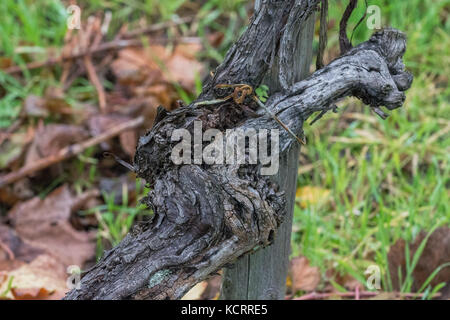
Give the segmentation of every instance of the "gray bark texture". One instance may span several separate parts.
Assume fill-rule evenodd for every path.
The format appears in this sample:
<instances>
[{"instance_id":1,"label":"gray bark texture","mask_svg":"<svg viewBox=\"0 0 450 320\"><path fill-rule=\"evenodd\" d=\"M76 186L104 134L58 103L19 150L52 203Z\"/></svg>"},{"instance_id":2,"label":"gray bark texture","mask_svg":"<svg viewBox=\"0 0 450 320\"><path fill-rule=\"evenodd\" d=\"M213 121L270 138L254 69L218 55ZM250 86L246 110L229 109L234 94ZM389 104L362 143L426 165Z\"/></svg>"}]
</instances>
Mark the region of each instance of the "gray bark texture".
<instances>
[{"instance_id":1,"label":"gray bark texture","mask_svg":"<svg viewBox=\"0 0 450 320\"><path fill-rule=\"evenodd\" d=\"M285 195L286 202L284 219L277 231L277 235L274 239L272 244L253 253L240 257L236 263L223 270L221 293L220 298L224 300L265 300L284 299L286 294L286 283L291 247L291 234L297 182L298 160L301 147L299 143L294 143L289 150L281 155L278 174L271 177L271 181L277 184ZM280 91L283 87L282 81L288 87L305 78L309 73L312 57L312 46L315 22L315 15L311 14L305 22L294 15L290 16L286 30L282 38L283 55L284 59L291 59L282 65L289 70L281 70L283 74L289 75L289 78L280 79L280 67L278 54L275 58L275 62L262 82L273 91ZM255 8L260 8L261 1L256 1Z\"/></svg>"},{"instance_id":2,"label":"gray bark texture","mask_svg":"<svg viewBox=\"0 0 450 320\"><path fill-rule=\"evenodd\" d=\"M287 216L286 197L282 187L269 177L260 174L260 165L238 164L209 165L203 164L174 164L170 158L173 147L178 143L171 140L173 131L182 127L193 133L194 121L202 121L203 131L214 128L223 132L228 129L278 129L280 133L280 148L270 150L282 159L299 143L274 120L249 95L239 104L233 99L213 104L196 104L232 94L233 88L217 88L219 84L246 84L254 88L259 86L269 71L277 64L280 87L264 105L298 136L303 136L303 122L314 113L329 110L336 101L348 96L358 97L380 115L384 115L379 106L395 109L403 105L405 98L404 92L412 84L412 75L405 70L402 60L406 47L405 34L393 29L378 30L369 40L348 51L342 56L302 81L294 82L289 71L299 57L289 55L295 42L289 40L293 35L291 28L299 27L301 31L321 0L264 1L253 17L247 30L230 50L223 62L204 86L202 93L194 103L169 113L160 108L153 128L140 138L134 162L135 173L147 182L152 189L143 201L155 211L152 221L135 226L119 245L104 254L100 261L83 275L80 288L69 292L64 299L179 299L193 286L246 254L270 245L279 236L280 226Z\"/></svg>"}]
</instances>

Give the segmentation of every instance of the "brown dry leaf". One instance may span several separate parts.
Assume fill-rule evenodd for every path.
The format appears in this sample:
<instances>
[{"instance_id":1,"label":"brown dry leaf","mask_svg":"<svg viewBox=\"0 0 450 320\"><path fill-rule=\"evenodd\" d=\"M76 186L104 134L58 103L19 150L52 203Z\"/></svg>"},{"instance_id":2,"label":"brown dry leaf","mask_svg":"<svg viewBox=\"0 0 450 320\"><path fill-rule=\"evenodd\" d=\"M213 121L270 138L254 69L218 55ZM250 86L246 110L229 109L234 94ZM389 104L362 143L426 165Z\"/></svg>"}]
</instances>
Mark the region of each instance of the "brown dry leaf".
<instances>
[{"instance_id":1,"label":"brown dry leaf","mask_svg":"<svg viewBox=\"0 0 450 320\"><path fill-rule=\"evenodd\" d=\"M207 35L207 38L208 42L212 47L217 48L221 45L225 36L225 34L219 31L215 32L214 32Z\"/></svg>"},{"instance_id":2,"label":"brown dry leaf","mask_svg":"<svg viewBox=\"0 0 450 320\"><path fill-rule=\"evenodd\" d=\"M0 169L10 167L13 163L18 161L22 156L27 145L33 140L35 132L32 126L27 128L24 128L10 135L4 139L0 144Z\"/></svg>"},{"instance_id":3,"label":"brown dry leaf","mask_svg":"<svg viewBox=\"0 0 450 320\"><path fill-rule=\"evenodd\" d=\"M13 64L13 62L11 58L6 57L2 56L1 58L0 56L0 69L6 69L12 66Z\"/></svg>"},{"instance_id":4,"label":"brown dry leaf","mask_svg":"<svg viewBox=\"0 0 450 320\"><path fill-rule=\"evenodd\" d=\"M124 49L119 52L118 57L111 65L112 70L121 85L129 86L137 97L141 97L151 95L157 96L160 100L160 104L170 107L172 101L167 99L161 99L161 88L166 92L167 97L172 97L176 91L172 85L172 82L179 84L185 89L192 92L195 87L195 82L196 76L200 75L204 69L203 65L197 61L196 55L202 48L201 44L197 43L191 43L187 44L178 44L172 52L166 48L160 45L151 45L146 48L130 48ZM150 88L155 86L159 86L156 95Z\"/></svg>"},{"instance_id":5,"label":"brown dry leaf","mask_svg":"<svg viewBox=\"0 0 450 320\"><path fill-rule=\"evenodd\" d=\"M361 283L359 281L349 274L345 274L343 275L336 271L335 269L331 268L326 271L326 277L327 279L331 279L338 284L343 287L351 291L353 291L358 287L362 287ZM334 291L337 289L330 283L326 286L324 291Z\"/></svg>"},{"instance_id":6,"label":"brown dry leaf","mask_svg":"<svg viewBox=\"0 0 450 320\"><path fill-rule=\"evenodd\" d=\"M343 287L351 291L353 291L358 287L362 287L361 283L356 279L352 276L347 274L346 275L339 277L335 281Z\"/></svg>"},{"instance_id":7,"label":"brown dry leaf","mask_svg":"<svg viewBox=\"0 0 450 320\"><path fill-rule=\"evenodd\" d=\"M88 119L88 126L91 133L94 136L101 134L109 129L128 121L132 119L127 116L116 114L110 113L112 114L97 114L93 116ZM131 157L133 157L137 146L137 134L135 130L130 130L122 133L119 136L120 143L123 150ZM108 150L110 146L106 143L102 143L102 147Z\"/></svg>"},{"instance_id":8,"label":"brown dry leaf","mask_svg":"<svg viewBox=\"0 0 450 320\"><path fill-rule=\"evenodd\" d=\"M22 300L25 299L61 299L68 290L66 284L67 275L64 265L53 257L46 254L41 254L30 263L22 265L22 266L5 274L8 280L12 278L12 289L7 294L5 298ZM8 281L4 281L0 287L0 292L6 291L8 283Z\"/></svg>"},{"instance_id":9,"label":"brown dry leaf","mask_svg":"<svg viewBox=\"0 0 450 320\"><path fill-rule=\"evenodd\" d=\"M309 206L309 205L313 205L324 201L329 197L330 191L330 190L312 186L305 186L297 189L296 195L296 199L299 203L301 208L305 208Z\"/></svg>"},{"instance_id":10,"label":"brown dry leaf","mask_svg":"<svg viewBox=\"0 0 450 320\"><path fill-rule=\"evenodd\" d=\"M290 276L292 280L292 292L296 292L300 290L305 291L314 291L317 287L320 282L320 272L318 267L314 267L310 266L308 259L305 257L296 257L291 260L290 265Z\"/></svg>"},{"instance_id":11,"label":"brown dry leaf","mask_svg":"<svg viewBox=\"0 0 450 320\"><path fill-rule=\"evenodd\" d=\"M22 179L12 184L0 188L0 201L1 203L10 207L14 206L17 202L27 200L34 196L34 192L31 188L30 179Z\"/></svg>"},{"instance_id":12,"label":"brown dry leaf","mask_svg":"<svg viewBox=\"0 0 450 320\"><path fill-rule=\"evenodd\" d=\"M178 83L184 88L192 92L194 91L195 87L195 79L200 76L203 71L203 64L197 61L195 57L197 53L201 50L201 45L193 43L191 44L181 44L176 47L173 54L170 58L166 63L167 68L169 73L168 75L169 79Z\"/></svg>"},{"instance_id":13,"label":"brown dry leaf","mask_svg":"<svg viewBox=\"0 0 450 320\"><path fill-rule=\"evenodd\" d=\"M137 48L127 48L119 51L117 59L112 62L111 67L112 71L122 85L139 85L144 82L151 84L162 80L163 75L158 65L151 56L158 57L161 61L165 61L169 55L163 46L157 45L151 45L150 47L145 49Z\"/></svg>"},{"instance_id":14,"label":"brown dry leaf","mask_svg":"<svg viewBox=\"0 0 450 320\"><path fill-rule=\"evenodd\" d=\"M420 257L413 274L414 282L412 286L412 291L417 292L431 274L439 267L450 262L450 228L446 227L440 227L431 234ZM393 285L395 290L399 290L402 283L399 283L398 270L400 267L404 279L406 272L406 268L405 249L406 243L403 239L399 239L391 248L388 254L389 269ZM450 266L442 269L429 284L433 287L443 282L447 282L447 290L445 287L442 291L449 291L450 283ZM425 238L427 234L422 230L410 246L411 262L414 255L421 243Z\"/></svg>"},{"instance_id":15,"label":"brown dry leaf","mask_svg":"<svg viewBox=\"0 0 450 320\"><path fill-rule=\"evenodd\" d=\"M130 119L129 117L118 114L110 113L112 114L95 114L88 119L87 124L91 135L96 136L122 123L129 121Z\"/></svg>"},{"instance_id":16,"label":"brown dry leaf","mask_svg":"<svg viewBox=\"0 0 450 320\"><path fill-rule=\"evenodd\" d=\"M44 199L37 197L22 203L17 204L8 214L8 216L19 237L20 237L31 245L44 250L53 255L65 265L77 265L82 266L87 261L91 259L95 256L95 233L75 230L70 222L72 213L81 208L88 199L98 196L98 191L94 190L83 194L79 196L73 196L67 185L65 185L55 190Z\"/></svg>"},{"instance_id":17,"label":"brown dry leaf","mask_svg":"<svg viewBox=\"0 0 450 320\"><path fill-rule=\"evenodd\" d=\"M61 114L72 114L73 111L70 105L65 101L64 96L64 91L60 88L54 87L50 87L46 89L44 97L40 97L35 95L29 95L25 100L21 111L21 115L25 117L32 117L45 118L49 116L50 114L54 115Z\"/></svg>"},{"instance_id":18,"label":"brown dry leaf","mask_svg":"<svg viewBox=\"0 0 450 320\"><path fill-rule=\"evenodd\" d=\"M175 55L168 61L167 66L170 76L171 80L180 84L184 88L192 92L194 91L195 87L195 79L199 77L203 69L203 65L195 60L189 59L181 55Z\"/></svg>"},{"instance_id":19,"label":"brown dry leaf","mask_svg":"<svg viewBox=\"0 0 450 320\"><path fill-rule=\"evenodd\" d=\"M11 292L15 299L16 300L44 300L54 293L53 291L49 291L45 288L13 288L15 287L11 288Z\"/></svg>"},{"instance_id":20,"label":"brown dry leaf","mask_svg":"<svg viewBox=\"0 0 450 320\"><path fill-rule=\"evenodd\" d=\"M57 153L61 149L72 144L79 142L88 138L88 133L82 128L78 126L61 124L50 124L37 129L33 142L28 151L26 156L25 165L29 165L42 158L44 158Z\"/></svg>"},{"instance_id":21,"label":"brown dry leaf","mask_svg":"<svg viewBox=\"0 0 450 320\"><path fill-rule=\"evenodd\" d=\"M157 113L157 108L161 103L156 97L152 96L141 98L134 98L129 101L126 106L117 105L112 108L112 112L119 113L127 116L131 118L135 118L139 116L143 116L145 120L142 127L148 129L152 127L155 118Z\"/></svg>"},{"instance_id":22,"label":"brown dry leaf","mask_svg":"<svg viewBox=\"0 0 450 320\"><path fill-rule=\"evenodd\" d=\"M120 144L122 148L130 157L131 158L133 158L136 150L138 137L137 136L136 131L132 130L128 131L125 131L119 135Z\"/></svg>"},{"instance_id":23,"label":"brown dry leaf","mask_svg":"<svg viewBox=\"0 0 450 320\"><path fill-rule=\"evenodd\" d=\"M200 299L203 300L216 300L219 298L222 279L222 277L219 273L215 275L206 280L208 285L202 294Z\"/></svg>"},{"instance_id":24,"label":"brown dry leaf","mask_svg":"<svg viewBox=\"0 0 450 320\"><path fill-rule=\"evenodd\" d=\"M45 102L45 106L48 111L52 114L71 114L74 112L73 111L70 105L63 98L56 96L47 96Z\"/></svg>"},{"instance_id":25,"label":"brown dry leaf","mask_svg":"<svg viewBox=\"0 0 450 320\"><path fill-rule=\"evenodd\" d=\"M44 252L44 250L32 246L21 239L14 230L9 227L5 225L0 225L0 271L7 271L15 269L22 265L30 262L38 256Z\"/></svg>"},{"instance_id":26,"label":"brown dry leaf","mask_svg":"<svg viewBox=\"0 0 450 320\"><path fill-rule=\"evenodd\" d=\"M175 93L171 87L164 83L162 84L155 84L149 87L138 89L136 90L139 91L142 89L142 93L141 94L145 96L151 96L155 97L158 101L158 105L161 105L169 107L169 109L172 104L172 101L176 98Z\"/></svg>"},{"instance_id":27,"label":"brown dry leaf","mask_svg":"<svg viewBox=\"0 0 450 320\"><path fill-rule=\"evenodd\" d=\"M45 99L35 95L29 95L25 100L21 112L23 116L40 117L44 117L42 118L48 117L49 113L45 105Z\"/></svg>"}]
</instances>

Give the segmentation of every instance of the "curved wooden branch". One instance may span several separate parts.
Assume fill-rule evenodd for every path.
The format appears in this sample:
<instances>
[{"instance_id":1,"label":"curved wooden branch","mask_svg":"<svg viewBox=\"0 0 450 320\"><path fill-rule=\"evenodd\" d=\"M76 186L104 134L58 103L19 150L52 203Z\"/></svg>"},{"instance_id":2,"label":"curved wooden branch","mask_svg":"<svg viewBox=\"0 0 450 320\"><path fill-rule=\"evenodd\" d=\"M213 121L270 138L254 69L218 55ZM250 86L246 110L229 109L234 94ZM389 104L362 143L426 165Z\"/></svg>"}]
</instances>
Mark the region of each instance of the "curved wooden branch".
<instances>
[{"instance_id":1,"label":"curved wooden branch","mask_svg":"<svg viewBox=\"0 0 450 320\"><path fill-rule=\"evenodd\" d=\"M151 131L141 138L136 154L134 166L138 176L144 178L153 189L143 201L155 211L152 222L136 226L117 247L106 253L98 263L83 276L80 289L70 291L65 299L178 299L197 283L243 255L271 243L284 216L285 197L267 176L260 175L261 165L174 164L170 157L175 143L171 139L173 131L182 127L193 133L195 120L202 121L203 129L213 128L223 131L235 128L280 129L280 147L271 151L282 156L296 141L248 97L242 104L260 115L253 118L232 100L216 104L183 107L168 114L161 109ZM303 122L315 112L326 110L336 101L347 96L355 96L377 110L382 106L392 109L402 106L405 97L404 92L411 85L412 77L405 69L401 59L406 47L406 37L396 29L386 29L373 35L370 40L360 45L303 81L298 82L271 96L265 105L297 134L301 135ZM273 15L288 23L290 17L310 9L319 1L295 1L291 0L280 16L270 10L279 1L270 1L264 4L249 28L205 87L200 99L219 98L230 94L214 88L217 83L247 83L257 87L267 71L269 57L284 49L271 43L274 39L282 40L284 29L270 29L266 37L273 39L263 43L272 49L257 48L250 52L245 41L253 41L252 34L260 34L273 20ZM248 67L255 65L255 71Z\"/></svg>"}]
</instances>

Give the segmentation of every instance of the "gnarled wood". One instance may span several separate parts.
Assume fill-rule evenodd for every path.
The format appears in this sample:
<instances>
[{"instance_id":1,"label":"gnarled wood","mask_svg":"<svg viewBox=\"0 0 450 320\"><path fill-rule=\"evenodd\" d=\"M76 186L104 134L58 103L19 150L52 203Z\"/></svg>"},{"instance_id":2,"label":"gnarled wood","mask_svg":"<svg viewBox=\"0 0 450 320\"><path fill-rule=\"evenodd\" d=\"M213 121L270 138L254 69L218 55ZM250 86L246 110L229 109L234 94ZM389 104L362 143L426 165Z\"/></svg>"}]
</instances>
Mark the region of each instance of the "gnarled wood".
<instances>
[{"instance_id":1,"label":"gnarled wood","mask_svg":"<svg viewBox=\"0 0 450 320\"><path fill-rule=\"evenodd\" d=\"M277 235L271 245L255 252L241 257L237 262L223 270L221 293L220 298L226 300L251 300L284 299L286 294L286 283L291 245L291 237L297 179L298 164L301 144L293 143L288 152L283 153L280 159L279 170L277 174L271 177L272 181L276 183L285 194L286 202L284 219L277 231ZM298 19L299 13L294 13L288 20L289 26L286 26L280 47L284 61L280 67L278 55L274 58L276 62L265 76L263 83L272 90L279 91L284 86L288 87L305 78L309 74L312 57L312 46L315 22L315 15L311 14L307 20ZM284 76L280 77L280 73L289 77ZM254 5L257 6L259 1Z\"/></svg>"},{"instance_id":2,"label":"gnarled wood","mask_svg":"<svg viewBox=\"0 0 450 320\"><path fill-rule=\"evenodd\" d=\"M170 158L171 150L176 143L171 141L171 133L178 128L185 128L192 133L194 120L202 120L203 129L216 128L222 131L231 128L280 129L280 148L271 152L279 152L281 158L297 142L248 97L243 104L257 112L260 117L252 118L231 100L213 105L189 105L168 114L161 111L153 128L140 139L134 165L137 174L148 182L152 189L144 200L155 212L152 222L135 227L118 246L105 253L101 260L82 277L80 289L70 291L65 299L178 299L197 283L244 254L271 244L285 215L285 197L269 177L260 175L260 165L216 165L194 164L175 165ZM392 109L402 106L405 98L404 91L411 85L412 77L405 69L401 59L406 47L406 37L397 30L388 29L375 33L370 40L354 48L308 78L289 86L282 85L282 90L272 95L265 105L298 135L302 135L302 123L315 112L326 110L336 101L347 96L356 96L379 112L379 105ZM286 26L291 15L307 20L319 1L266 1L252 20L251 25L227 56L224 62L216 71L215 76L205 85L201 100L216 98L230 93L215 89L215 85L221 83L246 83L257 87L279 52Z\"/></svg>"}]
</instances>

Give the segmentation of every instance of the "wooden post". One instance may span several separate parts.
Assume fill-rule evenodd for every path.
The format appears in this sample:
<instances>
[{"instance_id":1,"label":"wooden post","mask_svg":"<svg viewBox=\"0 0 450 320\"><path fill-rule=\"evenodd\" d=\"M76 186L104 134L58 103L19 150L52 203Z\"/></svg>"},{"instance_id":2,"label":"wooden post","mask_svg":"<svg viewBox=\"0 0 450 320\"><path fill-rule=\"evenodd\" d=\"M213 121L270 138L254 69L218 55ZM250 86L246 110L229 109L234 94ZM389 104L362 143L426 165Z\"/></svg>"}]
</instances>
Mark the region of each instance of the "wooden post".
<instances>
[{"instance_id":1,"label":"wooden post","mask_svg":"<svg viewBox=\"0 0 450 320\"><path fill-rule=\"evenodd\" d=\"M286 193L287 204L286 219L278 230L273 244L268 247L251 254L243 256L230 268L224 270L221 292L221 299L230 300L272 300L285 298L287 273L291 248L291 236L293 215L297 182L298 162L300 148L299 144L294 144L290 151L281 159L279 173L272 178ZM290 85L305 78L308 74L312 59L312 46L315 18L314 13L308 20L304 27L298 34L297 43L292 53L294 55L296 64L292 66L293 77ZM277 71L280 69L276 65L273 72L269 73L264 82L270 89L275 91L280 88ZM255 4L255 10L259 9L261 0L257 0Z\"/></svg>"}]
</instances>

